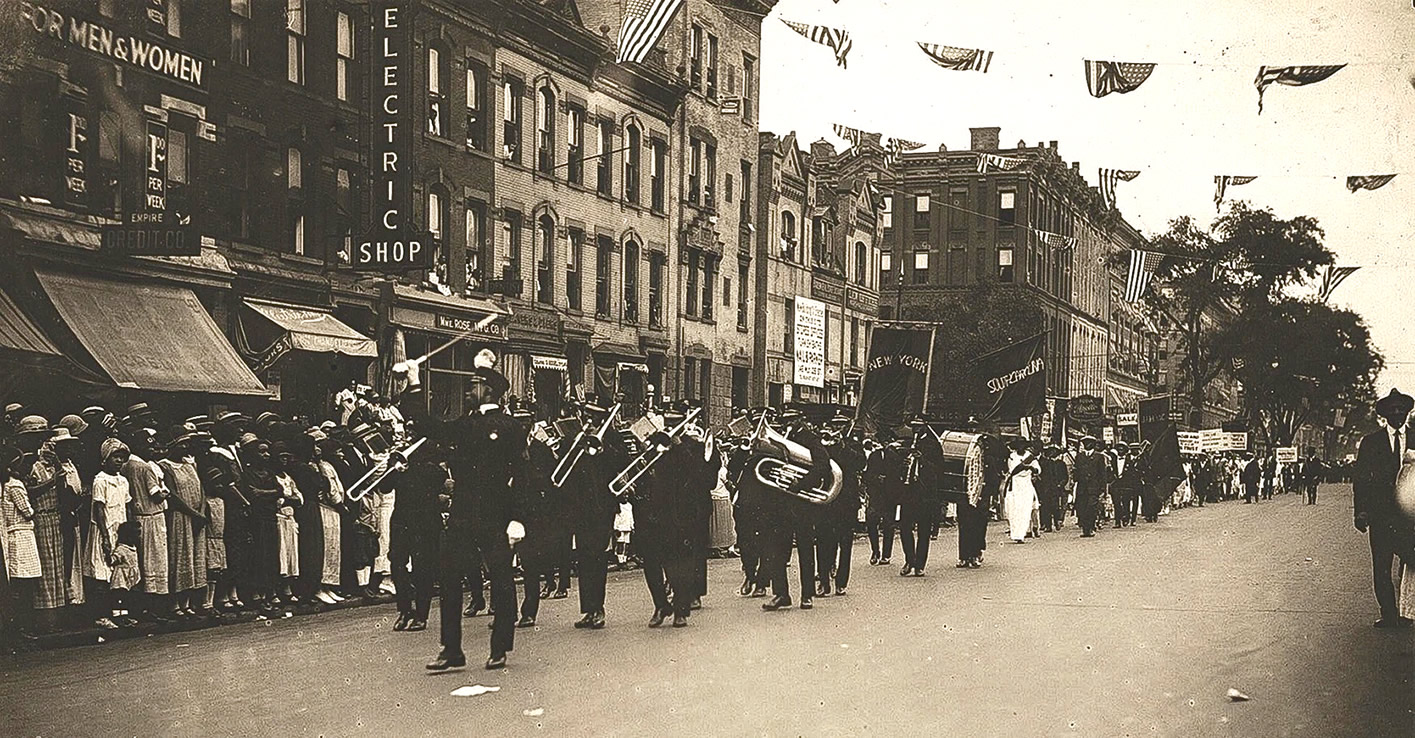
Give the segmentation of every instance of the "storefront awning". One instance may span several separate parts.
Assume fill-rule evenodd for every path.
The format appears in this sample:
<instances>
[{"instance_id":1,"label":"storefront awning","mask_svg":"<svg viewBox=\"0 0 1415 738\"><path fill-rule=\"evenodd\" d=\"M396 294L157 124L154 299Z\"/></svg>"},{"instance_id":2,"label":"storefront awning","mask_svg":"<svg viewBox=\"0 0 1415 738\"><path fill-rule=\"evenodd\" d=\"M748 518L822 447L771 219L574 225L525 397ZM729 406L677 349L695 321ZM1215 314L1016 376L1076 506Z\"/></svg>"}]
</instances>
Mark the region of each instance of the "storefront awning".
<instances>
[{"instance_id":1,"label":"storefront awning","mask_svg":"<svg viewBox=\"0 0 1415 738\"><path fill-rule=\"evenodd\" d=\"M593 353L602 360L612 357L620 357L641 360L645 358L642 352L635 345L610 341L604 341L594 345L592 349Z\"/></svg>"},{"instance_id":2,"label":"storefront awning","mask_svg":"<svg viewBox=\"0 0 1415 738\"><path fill-rule=\"evenodd\" d=\"M245 305L287 333L290 349L315 353L330 353L358 357L377 357L377 343L355 330L331 314L313 308L293 306L250 299L245 299Z\"/></svg>"},{"instance_id":3,"label":"storefront awning","mask_svg":"<svg viewBox=\"0 0 1415 738\"><path fill-rule=\"evenodd\" d=\"M8 295L0 290L0 348L23 354L56 357L62 355L58 349L19 308Z\"/></svg>"},{"instance_id":4,"label":"storefront awning","mask_svg":"<svg viewBox=\"0 0 1415 738\"><path fill-rule=\"evenodd\" d=\"M120 387L160 391L195 392L235 395L268 395L268 391L246 366L191 289L170 286L119 282L93 277L37 271L37 277L59 314L97 363Z\"/></svg>"}]
</instances>

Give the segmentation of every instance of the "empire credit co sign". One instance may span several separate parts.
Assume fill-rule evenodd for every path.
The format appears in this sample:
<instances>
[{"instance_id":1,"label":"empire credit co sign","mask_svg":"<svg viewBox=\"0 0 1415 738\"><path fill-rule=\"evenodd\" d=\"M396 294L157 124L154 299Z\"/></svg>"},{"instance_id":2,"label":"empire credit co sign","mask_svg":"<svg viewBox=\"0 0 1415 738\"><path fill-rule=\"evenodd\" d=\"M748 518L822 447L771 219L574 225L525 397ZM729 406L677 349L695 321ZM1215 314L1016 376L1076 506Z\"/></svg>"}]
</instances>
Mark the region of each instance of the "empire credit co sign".
<instances>
[{"instance_id":1,"label":"empire credit co sign","mask_svg":"<svg viewBox=\"0 0 1415 738\"><path fill-rule=\"evenodd\" d=\"M413 57L413 28L409 0L375 0L371 3L372 21L369 85L371 133L370 137L371 221L365 234L352 244L351 263L354 270L386 273L425 269L430 265L433 248L431 235L415 227L413 222L412 173L413 142L417 132L412 91Z\"/></svg>"}]
</instances>

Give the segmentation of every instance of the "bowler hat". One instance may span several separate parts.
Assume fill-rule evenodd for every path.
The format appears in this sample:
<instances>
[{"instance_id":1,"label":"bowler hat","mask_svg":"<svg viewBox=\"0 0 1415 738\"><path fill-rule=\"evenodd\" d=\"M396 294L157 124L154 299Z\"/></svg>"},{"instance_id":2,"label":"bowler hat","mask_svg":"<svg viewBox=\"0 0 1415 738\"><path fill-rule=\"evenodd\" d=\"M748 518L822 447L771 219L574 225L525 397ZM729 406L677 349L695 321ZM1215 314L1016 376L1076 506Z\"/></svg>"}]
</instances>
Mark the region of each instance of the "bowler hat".
<instances>
[{"instance_id":1,"label":"bowler hat","mask_svg":"<svg viewBox=\"0 0 1415 738\"><path fill-rule=\"evenodd\" d=\"M1415 406L1415 398L1400 392L1398 389L1393 388L1387 396L1381 398L1375 403L1374 410L1377 415L1386 418L1408 415Z\"/></svg>"},{"instance_id":2,"label":"bowler hat","mask_svg":"<svg viewBox=\"0 0 1415 738\"><path fill-rule=\"evenodd\" d=\"M65 428L68 432L74 436L78 436L85 432L89 427L89 423L81 417L77 415L66 415L58 421L58 426Z\"/></svg>"},{"instance_id":3,"label":"bowler hat","mask_svg":"<svg viewBox=\"0 0 1415 738\"><path fill-rule=\"evenodd\" d=\"M151 409L147 402L138 402L129 406L126 411L126 415L130 416L151 415Z\"/></svg>"}]
</instances>

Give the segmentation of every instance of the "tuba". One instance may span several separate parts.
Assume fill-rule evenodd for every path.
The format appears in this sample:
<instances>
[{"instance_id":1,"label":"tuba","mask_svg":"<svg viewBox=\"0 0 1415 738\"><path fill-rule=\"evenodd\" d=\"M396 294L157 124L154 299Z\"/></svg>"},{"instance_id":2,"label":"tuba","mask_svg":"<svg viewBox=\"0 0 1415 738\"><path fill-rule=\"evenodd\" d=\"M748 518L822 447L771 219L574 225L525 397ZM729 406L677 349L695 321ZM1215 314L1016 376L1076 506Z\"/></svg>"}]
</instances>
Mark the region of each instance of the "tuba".
<instances>
[{"instance_id":1,"label":"tuba","mask_svg":"<svg viewBox=\"0 0 1415 738\"><path fill-rule=\"evenodd\" d=\"M752 467L759 483L812 504L825 505L834 500L841 491L844 477L841 468L834 460L830 460L831 477L822 486L807 489L800 484L809 472L811 461L811 454L809 449L791 440L763 423L753 438L752 454L759 457Z\"/></svg>"}]
</instances>

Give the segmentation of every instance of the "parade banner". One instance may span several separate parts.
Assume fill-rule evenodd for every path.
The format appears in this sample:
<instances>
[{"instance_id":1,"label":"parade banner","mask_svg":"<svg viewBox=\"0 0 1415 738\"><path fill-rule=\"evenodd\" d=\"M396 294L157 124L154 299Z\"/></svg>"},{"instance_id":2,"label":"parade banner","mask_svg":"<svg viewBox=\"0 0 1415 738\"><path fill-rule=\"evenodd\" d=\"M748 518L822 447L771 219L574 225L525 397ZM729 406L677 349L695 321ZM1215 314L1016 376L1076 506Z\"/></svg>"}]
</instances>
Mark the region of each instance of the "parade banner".
<instances>
[{"instance_id":1,"label":"parade banner","mask_svg":"<svg viewBox=\"0 0 1415 738\"><path fill-rule=\"evenodd\" d=\"M1045 411L1046 389L1046 365L1044 357L1046 332L1043 332L978 358L975 362L978 370L975 374L983 384L979 396L991 398L992 406L982 415L986 418L1005 421L1014 421L1023 417L1039 415Z\"/></svg>"},{"instance_id":2,"label":"parade banner","mask_svg":"<svg viewBox=\"0 0 1415 738\"><path fill-rule=\"evenodd\" d=\"M1148 466L1152 481L1166 497L1171 494L1185 476L1176 426L1171 422L1158 435L1149 451Z\"/></svg>"},{"instance_id":3,"label":"parade banner","mask_svg":"<svg viewBox=\"0 0 1415 738\"><path fill-rule=\"evenodd\" d=\"M1276 460L1280 463L1289 464L1298 462L1298 449L1295 447L1279 447L1275 449L1276 455Z\"/></svg>"},{"instance_id":4,"label":"parade banner","mask_svg":"<svg viewBox=\"0 0 1415 738\"><path fill-rule=\"evenodd\" d=\"M856 426L871 435L881 428L892 428L904 424L912 413L923 411L935 330L929 327L893 327L881 325L872 330L867 362L856 413Z\"/></svg>"}]
</instances>

